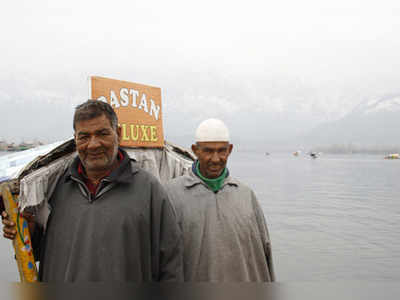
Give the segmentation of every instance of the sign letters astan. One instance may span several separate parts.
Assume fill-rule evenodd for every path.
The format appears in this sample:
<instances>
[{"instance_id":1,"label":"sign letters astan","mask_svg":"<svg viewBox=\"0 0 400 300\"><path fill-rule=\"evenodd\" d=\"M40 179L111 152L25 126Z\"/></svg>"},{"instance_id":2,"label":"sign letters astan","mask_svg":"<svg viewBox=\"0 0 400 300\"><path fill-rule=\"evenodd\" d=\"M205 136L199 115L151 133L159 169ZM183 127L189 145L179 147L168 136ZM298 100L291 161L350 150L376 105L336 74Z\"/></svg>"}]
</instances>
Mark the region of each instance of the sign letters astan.
<instances>
[{"instance_id":1,"label":"sign letters astan","mask_svg":"<svg viewBox=\"0 0 400 300\"><path fill-rule=\"evenodd\" d=\"M121 146L128 147L163 147L164 143L162 120L161 88L124 81L117 80L94 76L90 77L91 89L91 98L109 103L116 112L122 131Z\"/></svg>"}]
</instances>

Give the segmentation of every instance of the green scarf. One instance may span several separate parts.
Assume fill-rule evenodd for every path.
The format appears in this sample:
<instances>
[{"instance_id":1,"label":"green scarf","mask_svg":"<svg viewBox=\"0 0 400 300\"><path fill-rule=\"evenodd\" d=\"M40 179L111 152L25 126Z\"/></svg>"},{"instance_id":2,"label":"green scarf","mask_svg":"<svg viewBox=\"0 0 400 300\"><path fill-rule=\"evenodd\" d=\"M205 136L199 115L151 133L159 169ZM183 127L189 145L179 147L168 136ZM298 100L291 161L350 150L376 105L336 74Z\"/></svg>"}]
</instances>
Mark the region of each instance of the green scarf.
<instances>
[{"instance_id":1,"label":"green scarf","mask_svg":"<svg viewBox=\"0 0 400 300\"><path fill-rule=\"evenodd\" d=\"M212 179L207 178L203 176L200 172L199 167L199 163L197 160L196 169L197 175L215 192L217 192L222 186L227 174L227 170L225 167L222 173L219 177Z\"/></svg>"}]
</instances>

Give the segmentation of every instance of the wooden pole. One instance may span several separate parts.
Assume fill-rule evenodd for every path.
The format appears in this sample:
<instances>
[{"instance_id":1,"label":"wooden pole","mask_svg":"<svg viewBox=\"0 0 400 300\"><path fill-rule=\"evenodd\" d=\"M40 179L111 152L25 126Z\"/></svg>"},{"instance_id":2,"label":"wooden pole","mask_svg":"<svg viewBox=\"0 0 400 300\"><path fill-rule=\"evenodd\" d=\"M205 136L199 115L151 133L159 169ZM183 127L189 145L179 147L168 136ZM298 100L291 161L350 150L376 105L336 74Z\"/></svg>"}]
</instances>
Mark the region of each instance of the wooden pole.
<instances>
[{"instance_id":1,"label":"wooden pole","mask_svg":"<svg viewBox=\"0 0 400 300\"><path fill-rule=\"evenodd\" d=\"M19 212L17 198L13 196L10 190L9 184L4 183L0 186L1 188L1 192L5 209L11 220L16 224L17 236L13 241L13 245L18 268L20 276L21 282L38 282L38 274L33 253L28 223L21 215Z\"/></svg>"}]
</instances>

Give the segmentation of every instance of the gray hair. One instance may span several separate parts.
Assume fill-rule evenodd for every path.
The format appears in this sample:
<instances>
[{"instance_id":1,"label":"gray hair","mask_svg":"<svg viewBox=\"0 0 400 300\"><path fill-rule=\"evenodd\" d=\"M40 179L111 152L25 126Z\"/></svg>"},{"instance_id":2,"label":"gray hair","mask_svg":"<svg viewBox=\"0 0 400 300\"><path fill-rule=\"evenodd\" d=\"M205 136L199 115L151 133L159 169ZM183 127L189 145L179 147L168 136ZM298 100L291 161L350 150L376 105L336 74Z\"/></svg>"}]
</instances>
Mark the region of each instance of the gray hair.
<instances>
[{"instance_id":1,"label":"gray hair","mask_svg":"<svg viewBox=\"0 0 400 300\"><path fill-rule=\"evenodd\" d=\"M75 110L73 121L73 129L76 130L76 123L81 121L90 120L100 116L105 115L110 122L113 129L116 130L118 125L118 121L117 116L111 105L105 102L97 100L90 99L85 102L77 106Z\"/></svg>"}]
</instances>

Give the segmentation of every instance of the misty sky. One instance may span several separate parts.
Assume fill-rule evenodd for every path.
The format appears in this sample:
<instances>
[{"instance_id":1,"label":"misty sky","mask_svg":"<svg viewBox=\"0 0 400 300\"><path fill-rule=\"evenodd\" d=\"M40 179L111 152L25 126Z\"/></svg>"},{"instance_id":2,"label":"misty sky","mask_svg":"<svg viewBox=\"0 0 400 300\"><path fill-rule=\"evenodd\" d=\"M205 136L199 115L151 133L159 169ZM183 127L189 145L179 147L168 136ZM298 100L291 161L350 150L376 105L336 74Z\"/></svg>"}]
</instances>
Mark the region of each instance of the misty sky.
<instances>
[{"instance_id":1,"label":"misty sky","mask_svg":"<svg viewBox=\"0 0 400 300\"><path fill-rule=\"evenodd\" d=\"M0 101L1 115L0 138L57 140L71 136L73 107L88 98L88 77L94 75L124 80L161 87L163 92L163 109L165 133L167 137L191 135L199 122L206 117L219 117L226 121L234 136L242 136L251 131L256 136L283 136L308 130L319 123L339 118L362 101L400 92L400 1L366 0L243 1L177 1L74 1L16 1L4 3L0 11L1 44L0 51Z\"/></svg>"}]
</instances>

